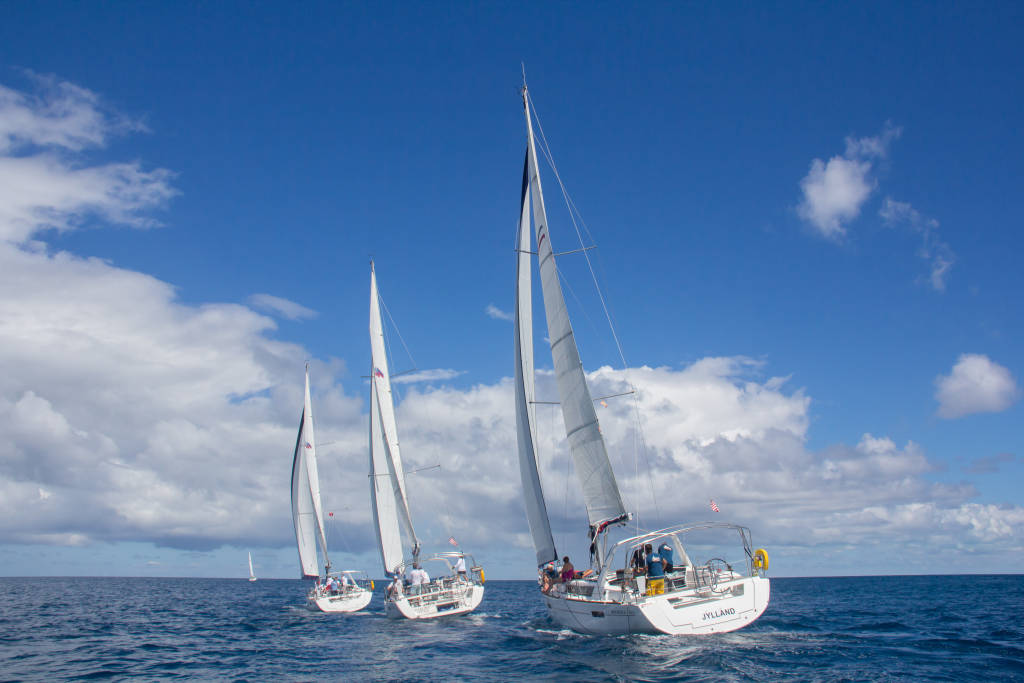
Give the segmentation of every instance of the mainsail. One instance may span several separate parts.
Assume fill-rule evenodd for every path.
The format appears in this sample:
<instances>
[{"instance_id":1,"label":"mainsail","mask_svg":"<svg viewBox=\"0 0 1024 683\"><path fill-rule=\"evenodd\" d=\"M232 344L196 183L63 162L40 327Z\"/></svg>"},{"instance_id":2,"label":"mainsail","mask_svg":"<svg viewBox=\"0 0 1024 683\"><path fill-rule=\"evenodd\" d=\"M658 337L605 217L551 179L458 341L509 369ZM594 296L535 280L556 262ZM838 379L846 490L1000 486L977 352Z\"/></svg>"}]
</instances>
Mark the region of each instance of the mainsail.
<instances>
[{"instance_id":1,"label":"mainsail","mask_svg":"<svg viewBox=\"0 0 1024 683\"><path fill-rule=\"evenodd\" d=\"M524 163L519 234L517 245L517 270L515 320L515 381L517 434L520 470L528 522L534 542L538 566L557 559L555 547L538 470L536 454L536 433L534 404L535 391L533 347L531 253L528 159Z\"/></svg>"},{"instance_id":2,"label":"mainsail","mask_svg":"<svg viewBox=\"0 0 1024 683\"><path fill-rule=\"evenodd\" d=\"M307 364L305 379L305 394L304 407L300 422L293 460L291 497L293 517L302 578L317 578L319 574L316 545L319 540L325 566L330 566L327 554L316 457L316 450L312 416L308 368Z\"/></svg>"},{"instance_id":3,"label":"mainsail","mask_svg":"<svg viewBox=\"0 0 1024 683\"><path fill-rule=\"evenodd\" d=\"M605 521L621 518L626 514L607 453L573 333L560 284L549 232L537 162L528 95L524 86L523 95L528 134L527 160L532 199L538 259L547 324L559 396L570 450L581 486L591 528ZM525 251L520 240L520 255ZM516 343L525 341L520 335Z\"/></svg>"},{"instance_id":4,"label":"mainsail","mask_svg":"<svg viewBox=\"0 0 1024 683\"><path fill-rule=\"evenodd\" d=\"M371 387L370 426L370 464L371 494L375 523L384 569L390 573L403 559L399 526L400 521L412 546L413 558L419 553L419 542L412 525L405 488L404 474L397 435L397 431L383 331L375 272L371 263L370 331L372 364L370 381Z\"/></svg>"}]
</instances>

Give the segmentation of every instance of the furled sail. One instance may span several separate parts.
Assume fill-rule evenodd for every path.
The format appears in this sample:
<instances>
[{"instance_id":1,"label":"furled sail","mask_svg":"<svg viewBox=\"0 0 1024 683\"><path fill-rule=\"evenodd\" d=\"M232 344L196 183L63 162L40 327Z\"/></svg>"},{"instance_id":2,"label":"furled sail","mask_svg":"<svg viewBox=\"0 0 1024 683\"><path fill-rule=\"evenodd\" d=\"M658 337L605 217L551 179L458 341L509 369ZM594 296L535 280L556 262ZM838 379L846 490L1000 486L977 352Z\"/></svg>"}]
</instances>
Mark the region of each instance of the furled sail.
<instances>
[{"instance_id":1,"label":"furled sail","mask_svg":"<svg viewBox=\"0 0 1024 683\"><path fill-rule=\"evenodd\" d=\"M304 407L300 422L293 460L291 494L293 519L302 575L305 579L319 576L316 545L319 540L325 565L330 566L327 554L317 466L308 371L308 365L306 369Z\"/></svg>"},{"instance_id":2,"label":"furled sail","mask_svg":"<svg viewBox=\"0 0 1024 683\"><path fill-rule=\"evenodd\" d=\"M528 161L539 268L553 362L567 436L577 475L581 484L589 521L592 527L603 521L622 517L625 513L621 497L607 453L573 333L560 284L547 222L537 162L528 96L524 87L523 96L528 132Z\"/></svg>"},{"instance_id":3,"label":"furled sail","mask_svg":"<svg viewBox=\"0 0 1024 683\"><path fill-rule=\"evenodd\" d=\"M535 392L533 346L530 214L530 191L527 158L524 162L520 223L517 247L517 278L515 294L515 387L516 417L520 471L527 517L535 548L538 566L557 559L555 547L538 470L536 454L536 431L534 402Z\"/></svg>"},{"instance_id":4,"label":"furled sail","mask_svg":"<svg viewBox=\"0 0 1024 683\"><path fill-rule=\"evenodd\" d=\"M401 546L398 542L397 560L393 557L395 545L392 530L400 522L412 547L413 557L419 553L419 543L412 524L405 487L404 471L401 458L383 331L375 272L371 263L370 332L372 367L370 380L371 388L371 435L370 440L374 503L378 533L385 569L391 571L402 559Z\"/></svg>"}]
</instances>

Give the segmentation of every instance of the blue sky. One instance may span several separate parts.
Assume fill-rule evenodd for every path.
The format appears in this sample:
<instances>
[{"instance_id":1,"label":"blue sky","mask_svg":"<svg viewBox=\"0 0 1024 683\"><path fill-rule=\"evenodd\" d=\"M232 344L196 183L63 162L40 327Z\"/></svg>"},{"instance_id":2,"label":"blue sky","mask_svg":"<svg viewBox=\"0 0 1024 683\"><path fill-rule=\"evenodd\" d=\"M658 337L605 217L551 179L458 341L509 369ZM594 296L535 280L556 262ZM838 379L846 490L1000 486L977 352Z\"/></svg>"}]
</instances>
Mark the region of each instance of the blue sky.
<instances>
[{"instance_id":1,"label":"blue sky","mask_svg":"<svg viewBox=\"0 0 1024 683\"><path fill-rule=\"evenodd\" d=\"M340 530L354 564L374 569L364 482L368 263L375 258L382 295L419 367L445 379L409 384L398 417L405 442L425 441L412 463L446 465L431 483L454 491L451 518L435 535L457 533L496 576L530 576L525 520L508 480L470 487L476 467L514 474L510 324L486 310L511 311L515 227L525 130L518 94L521 62L559 170L599 249L592 252L631 368L665 368L664 391L682 433L649 425L663 465L656 478L682 517L703 514L709 496L768 545L780 574L849 574L853 558L876 557L863 571L929 572L928 543L957 547L956 571L1018 570L1024 519L1021 383L1021 230L1022 11L1018 6L758 4L488 4L482 7L403 4L149 3L135 6L11 3L0 10L0 173L0 225L4 253L0 369L0 481L6 491L0 549L5 574L70 573L241 575L250 547L266 575L295 576L286 495L304 360L311 359L320 432L337 442L321 455L329 506L353 510ZM586 287L580 259L559 262L584 299L574 319L587 369L621 365ZM561 249L575 242L551 174L544 177L554 238ZM701 422L701 386L722 395L722 412ZM749 450L754 462L745 481L730 464ZM442 502L412 494L424 517ZM562 446L552 443L552 472L561 471ZM564 546L572 548L575 520L565 519ZM452 423L424 437L441 413ZM197 514L176 517L183 499ZM472 531L457 523L483 515Z\"/></svg>"}]
</instances>

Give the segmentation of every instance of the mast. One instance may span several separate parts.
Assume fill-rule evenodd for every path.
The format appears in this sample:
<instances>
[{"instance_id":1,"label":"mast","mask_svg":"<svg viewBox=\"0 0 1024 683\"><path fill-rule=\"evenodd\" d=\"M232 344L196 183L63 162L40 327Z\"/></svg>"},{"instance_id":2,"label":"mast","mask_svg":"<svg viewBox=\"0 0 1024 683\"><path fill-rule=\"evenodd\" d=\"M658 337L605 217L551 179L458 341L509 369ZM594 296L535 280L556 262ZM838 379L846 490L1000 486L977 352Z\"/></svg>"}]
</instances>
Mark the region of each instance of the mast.
<instances>
[{"instance_id":1,"label":"mast","mask_svg":"<svg viewBox=\"0 0 1024 683\"><path fill-rule=\"evenodd\" d=\"M523 178L520 203L521 208L516 258L515 317L515 366L514 371L517 435L520 472L527 518L534 544L538 566L558 560L539 473L536 444L535 387L533 341L531 257L529 160L528 155L524 161Z\"/></svg>"},{"instance_id":2,"label":"mast","mask_svg":"<svg viewBox=\"0 0 1024 683\"><path fill-rule=\"evenodd\" d=\"M569 318L560 284L547 222L533 133L528 92L524 85L522 92L528 135L527 163L532 197L537 252L547 324L561 408L570 450L583 493L593 540L591 553L597 555L596 535L612 523L628 519L607 453Z\"/></svg>"}]
</instances>

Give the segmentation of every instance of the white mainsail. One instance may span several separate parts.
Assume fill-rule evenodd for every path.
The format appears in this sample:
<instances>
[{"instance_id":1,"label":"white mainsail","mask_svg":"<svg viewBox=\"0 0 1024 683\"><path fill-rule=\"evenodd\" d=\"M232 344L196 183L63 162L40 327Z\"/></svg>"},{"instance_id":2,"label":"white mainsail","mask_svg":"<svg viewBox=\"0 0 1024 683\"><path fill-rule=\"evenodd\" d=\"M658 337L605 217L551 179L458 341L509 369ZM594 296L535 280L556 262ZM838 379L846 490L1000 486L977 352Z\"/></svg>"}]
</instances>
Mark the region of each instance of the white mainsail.
<instances>
[{"instance_id":1,"label":"white mainsail","mask_svg":"<svg viewBox=\"0 0 1024 683\"><path fill-rule=\"evenodd\" d=\"M538 259L547 324L561 408L571 454L582 489L590 526L595 527L601 522L624 517L625 511L599 426L598 420L577 348L560 284L549 232L537 162L528 96L524 87L523 96L528 132L528 145L527 157L531 188ZM517 336L517 343L525 340Z\"/></svg>"},{"instance_id":2,"label":"white mainsail","mask_svg":"<svg viewBox=\"0 0 1024 683\"><path fill-rule=\"evenodd\" d=\"M402 562L403 556L399 526L400 521L412 546L412 556L419 555L419 542L412 525L405 488L405 480L399 445L383 331L375 272L371 262L370 331L372 366L371 372L370 441L371 493L375 523L384 569L390 573Z\"/></svg>"},{"instance_id":3,"label":"white mainsail","mask_svg":"<svg viewBox=\"0 0 1024 683\"><path fill-rule=\"evenodd\" d=\"M536 433L534 404L535 390L533 347L531 254L529 165L528 159L524 161L520 224L517 246L517 271L515 319L515 385L517 434L520 470L528 522L534 542L538 566L557 559L556 552L539 474L536 453Z\"/></svg>"},{"instance_id":4,"label":"white mainsail","mask_svg":"<svg viewBox=\"0 0 1024 683\"><path fill-rule=\"evenodd\" d=\"M305 377L305 394L304 407L300 422L293 461L291 498L294 523L302 578L315 578L319 576L319 568L316 545L319 541L325 564L329 568L319 485L309 383L308 365Z\"/></svg>"},{"instance_id":5,"label":"white mainsail","mask_svg":"<svg viewBox=\"0 0 1024 683\"><path fill-rule=\"evenodd\" d=\"M251 554L249 551L248 555L249 573L249 577L250 581L255 580L256 578L254 572L253 564Z\"/></svg>"}]
</instances>

